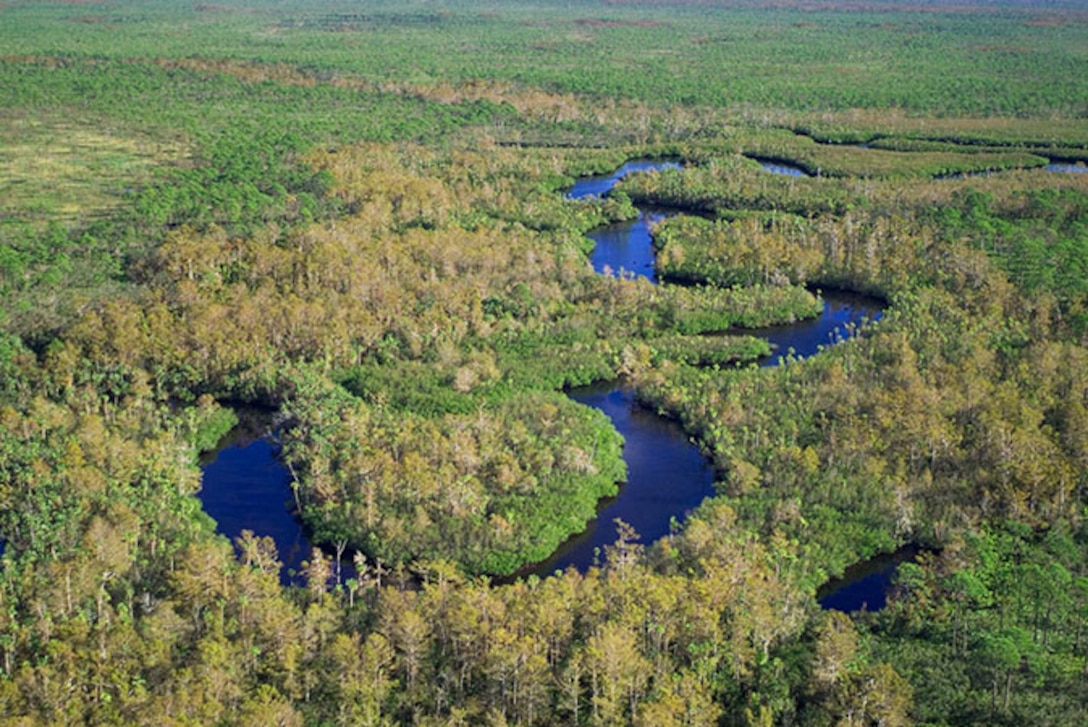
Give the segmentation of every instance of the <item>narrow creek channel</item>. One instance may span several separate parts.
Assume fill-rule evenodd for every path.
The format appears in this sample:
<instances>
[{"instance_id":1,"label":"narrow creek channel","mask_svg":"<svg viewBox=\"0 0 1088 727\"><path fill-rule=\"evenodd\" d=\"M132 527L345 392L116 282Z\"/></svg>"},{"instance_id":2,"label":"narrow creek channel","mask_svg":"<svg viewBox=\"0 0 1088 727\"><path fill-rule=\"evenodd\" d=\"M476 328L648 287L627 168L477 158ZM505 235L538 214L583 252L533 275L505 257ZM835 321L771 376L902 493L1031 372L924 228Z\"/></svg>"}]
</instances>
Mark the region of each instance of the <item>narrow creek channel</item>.
<instances>
[{"instance_id":1,"label":"narrow creek channel","mask_svg":"<svg viewBox=\"0 0 1088 727\"><path fill-rule=\"evenodd\" d=\"M1070 163L1055 162L1051 161L1046 167L1047 171L1063 173L1088 173L1088 166L1084 162Z\"/></svg>"},{"instance_id":2,"label":"narrow creek channel","mask_svg":"<svg viewBox=\"0 0 1088 727\"><path fill-rule=\"evenodd\" d=\"M626 441L624 456L628 466L628 478L616 497L601 501L596 518L588 524L586 530L564 542L550 558L523 571L543 576L572 566L583 571L600 558L604 547L616 541L615 518L632 525L643 544L652 542L667 534L706 498L714 495L715 471L678 424L637 405L632 391L619 382L607 382L567 392L573 400L604 412ZM274 539L284 564L284 582L291 581L290 572L297 572L311 548L298 521L292 515L290 477L268 437L272 427L267 423L262 433L258 425L220 447L205 463L201 498L209 515L217 521L220 532L233 539L245 528ZM820 348L848 338L863 322L880 318L881 303L864 295L824 293L824 310L816 319L751 332L768 338L777 351L760 364L775 366L788 352L803 358L817 353ZM590 235L596 244L591 263L598 272L625 270L653 280L654 256L649 229L650 220L666 213L643 210L638 220L597 230ZM567 195L572 198L605 194L625 173L677 167L675 162L631 162L611 175L580 180ZM846 600L825 607L858 610L863 603ZM871 588L860 595L872 610L877 606Z\"/></svg>"},{"instance_id":3,"label":"narrow creek channel","mask_svg":"<svg viewBox=\"0 0 1088 727\"><path fill-rule=\"evenodd\" d=\"M595 272L614 276L629 274L656 282L651 226L665 217L666 212L653 208L640 208L636 219L603 226L590 232L587 236L596 243L589 258ZM658 161L640 160L626 163L611 174L579 179L565 195L572 200L594 196L600 197L608 193L620 179L630 173L681 168L675 161Z\"/></svg>"},{"instance_id":4,"label":"narrow creek channel","mask_svg":"<svg viewBox=\"0 0 1088 727\"><path fill-rule=\"evenodd\" d=\"M797 166L783 162L765 159L757 157L749 157L760 163L763 170L774 174L787 176L802 177L812 176L806 171Z\"/></svg>"}]
</instances>

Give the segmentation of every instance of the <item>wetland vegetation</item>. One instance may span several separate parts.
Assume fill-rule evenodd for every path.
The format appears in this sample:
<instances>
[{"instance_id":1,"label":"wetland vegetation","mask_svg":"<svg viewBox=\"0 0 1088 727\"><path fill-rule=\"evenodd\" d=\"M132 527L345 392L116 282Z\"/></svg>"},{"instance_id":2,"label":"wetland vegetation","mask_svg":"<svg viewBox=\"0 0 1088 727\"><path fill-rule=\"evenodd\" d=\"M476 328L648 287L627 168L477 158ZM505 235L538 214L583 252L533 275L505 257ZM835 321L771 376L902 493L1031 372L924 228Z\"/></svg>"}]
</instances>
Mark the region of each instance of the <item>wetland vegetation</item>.
<instances>
[{"instance_id":1,"label":"wetland vegetation","mask_svg":"<svg viewBox=\"0 0 1088 727\"><path fill-rule=\"evenodd\" d=\"M1084 724L1088 692L1088 177L1088 10L1078 3L845 4L446 0L442 2L177 2L8 0L0 15L0 724L579 725ZM626 476L623 439L606 416L563 393L587 384L622 381L644 415L671 418L711 464L714 494L652 543L621 522L595 566L544 577L509 578L579 531ZM200 503L200 453L214 449L247 404L276 411L288 498L320 551L282 554L265 531L224 538ZM821 289L866 294L887 302L882 316L841 344L765 368L762 329L818 315ZM668 218L651 222L655 280L594 272L591 231L637 219L641 207L669 207ZM892 576L885 609L849 615L820 607L821 587L862 561L919 548ZM627 176L603 196L568 196L573 183L647 158L671 164ZM807 173L770 174L757 159ZM283 559L299 576L281 583Z\"/></svg>"}]
</instances>

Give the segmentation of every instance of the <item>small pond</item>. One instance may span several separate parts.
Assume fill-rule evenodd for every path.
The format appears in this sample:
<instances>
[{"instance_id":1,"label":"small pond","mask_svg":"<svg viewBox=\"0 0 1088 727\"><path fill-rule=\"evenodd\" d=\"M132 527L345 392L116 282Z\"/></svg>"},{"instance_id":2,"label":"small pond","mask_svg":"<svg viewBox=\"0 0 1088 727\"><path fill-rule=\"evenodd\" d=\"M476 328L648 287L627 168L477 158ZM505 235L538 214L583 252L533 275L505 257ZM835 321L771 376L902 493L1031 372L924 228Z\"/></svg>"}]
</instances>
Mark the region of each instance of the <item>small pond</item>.
<instances>
[{"instance_id":1,"label":"small pond","mask_svg":"<svg viewBox=\"0 0 1088 727\"><path fill-rule=\"evenodd\" d=\"M820 588L817 594L818 601L824 609L837 610L850 614L861 610L876 611L885 608L887 594L898 566L904 562L913 561L922 550L916 545L909 544L892 553L879 555L871 559L850 566L840 578L830 580Z\"/></svg>"},{"instance_id":2,"label":"small pond","mask_svg":"<svg viewBox=\"0 0 1088 727\"><path fill-rule=\"evenodd\" d=\"M311 549L300 522L293 514L295 510L290 473L278 457L278 446L272 441L273 417L270 413L244 410L239 412L241 422L220 444L217 449L202 456L203 485L199 495L205 510L216 522L218 531L233 542L246 528L259 536L269 536L274 540L280 559L284 565L282 581L290 581L292 573L298 572L303 561L310 557Z\"/></svg>"}]
</instances>

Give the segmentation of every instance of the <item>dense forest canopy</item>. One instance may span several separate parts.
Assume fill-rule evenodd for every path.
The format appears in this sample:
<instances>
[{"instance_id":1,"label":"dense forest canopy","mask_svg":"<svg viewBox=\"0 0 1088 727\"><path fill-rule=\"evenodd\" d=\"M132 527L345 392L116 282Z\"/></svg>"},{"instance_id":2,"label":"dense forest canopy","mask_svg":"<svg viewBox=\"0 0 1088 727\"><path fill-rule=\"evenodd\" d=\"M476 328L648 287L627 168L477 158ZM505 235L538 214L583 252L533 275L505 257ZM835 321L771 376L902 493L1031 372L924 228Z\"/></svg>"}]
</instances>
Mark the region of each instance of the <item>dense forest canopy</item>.
<instances>
[{"instance_id":1,"label":"dense forest canopy","mask_svg":"<svg viewBox=\"0 0 1088 727\"><path fill-rule=\"evenodd\" d=\"M0 12L0 724L538 725L1083 725L1088 707L1088 5L1065 3L542 1L7 0ZM563 395L574 386L621 380L644 407L677 421L714 466L717 493L655 544L622 525L595 567L543 577L511 577L581 529L625 477L623 441L606 416ZM228 542L201 506L199 457L231 430L243 405L277 412L279 459L290 471L297 515L316 544L295 580L283 581L275 542L257 531ZM748 331L818 315L821 289L872 294L887 304L880 321L814 356L759 368L769 345ZM658 282L593 272L588 231L636 217L647 205L671 210L653 229ZM907 545L921 554L898 568L885 610L847 615L819 607L817 589L852 564ZM641 158L676 160L676 168L628 176L604 197L566 198L573 181ZM760 162L790 164L797 176L772 175Z\"/></svg>"}]
</instances>

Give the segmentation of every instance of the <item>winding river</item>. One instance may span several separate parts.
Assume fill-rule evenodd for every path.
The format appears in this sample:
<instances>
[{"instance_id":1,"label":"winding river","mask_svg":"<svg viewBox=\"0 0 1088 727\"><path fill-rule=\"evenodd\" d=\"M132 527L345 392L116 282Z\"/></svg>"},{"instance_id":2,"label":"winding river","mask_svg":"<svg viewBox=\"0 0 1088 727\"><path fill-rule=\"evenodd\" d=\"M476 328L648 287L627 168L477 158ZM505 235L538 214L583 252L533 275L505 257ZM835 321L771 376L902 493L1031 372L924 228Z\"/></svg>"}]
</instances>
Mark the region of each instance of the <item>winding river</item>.
<instances>
[{"instance_id":1,"label":"winding river","mask_svg":"<svg viewBox=\"0 0 1088 727\"><path fill-rule=\"evenodd\" d=\"M651 226L665 217L665 212L652 208L640 208L637 219L607 225L590 232L588 236L596 243L591 255L591 263L596 272L616 276L626 274L643 277L656 282ZM581 199L593 196L601 197L611 190L619 180L630 173L681 168L675 161L656 161L640 160L627 163L611 174L579 179L565 196L571 199Z\"/></svg>"},{"instance_id":2,"label":"winding river","mask_svg":"<svg viewBox=\"0 0 1088 727\"><path fill-rule=\"evenodd\" d=\"M530 567L526 572L542 576L571 567L584 571L598 560L604 548L616 542L615 519L620 519L633 527L642 543L651 543L668 534L673 523L680 521L706 498L714 495L715 470L678 424L635 403L633 391L616 382L603 382L595 385L577 388L567 393L573 400L601 411L611 419L613 426L625 437L624 454L629 476L616 497L604 500L599 505L596 518L589 523L586 530L564 542L548 560Z\"/></svg>"},{"instance_id":3,"label":"winding river","mask_svg":"<svg viewBox=\"0 0 1088 727\"><path fill-rule=\"evenodd\" d=\"M616 541L615 518L631 524L645 544L660 539L706 498L714 495L715 471L679 425L637 405L632 391L619 382L610 382L568 391L570 398L604 412L624 437L628 479L617 496L601 502L596 519L589 523L586 530L566 541L548 560L525 571L543 575L572 566L583 571L599 559L604 547ZM274 538L285 566L285 583L309 554L310 547L297 520L291 516L292 500L289 474L276 457L276 449L258 427L250 426L250 432L224 444L205 464L201 496L206 512L217 521L220 532L233 539L245 528ZM815 354L820 348L849 337L860 324L880 317L880 304L873 299L851 294L825 293L823 313L815 319L752 332L767 338L777 351L760 364L773 367L787 351L801 358ZM654 255L648 226L664 212L644 209L637 220L605 227L589 235L597 243L591 259L595 270L603 273L624 271L654 280ZM676 162L631 162L612 175L582 179L567 193L571 199L605 194L625 173L677 167ZM865 602L874 610L885 586L881 583L864 591L854 600L826 606L856 611Z\"/></svg>"}]
</instances>

